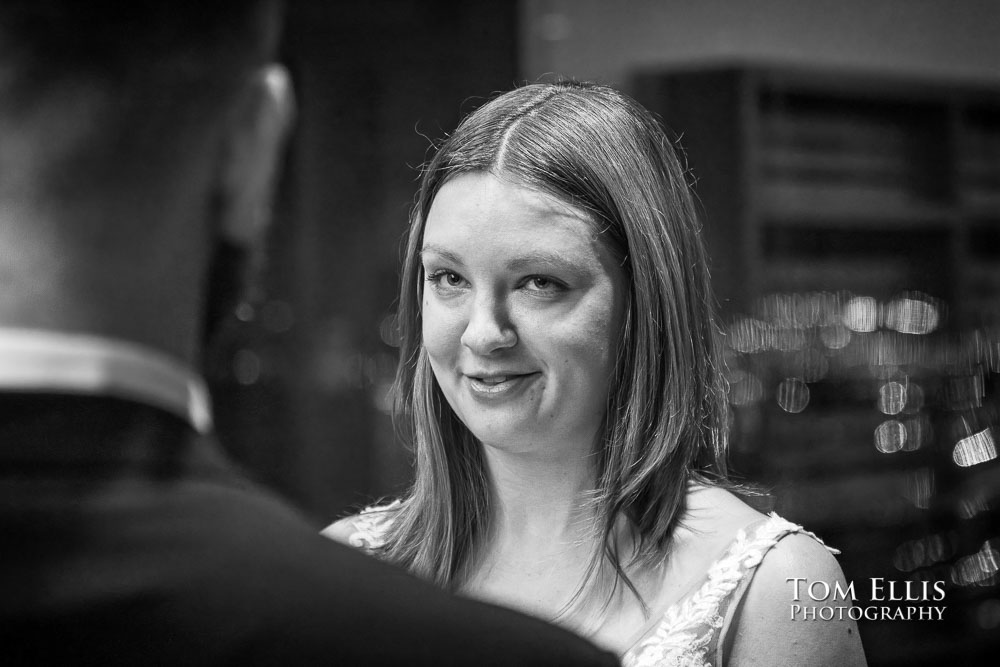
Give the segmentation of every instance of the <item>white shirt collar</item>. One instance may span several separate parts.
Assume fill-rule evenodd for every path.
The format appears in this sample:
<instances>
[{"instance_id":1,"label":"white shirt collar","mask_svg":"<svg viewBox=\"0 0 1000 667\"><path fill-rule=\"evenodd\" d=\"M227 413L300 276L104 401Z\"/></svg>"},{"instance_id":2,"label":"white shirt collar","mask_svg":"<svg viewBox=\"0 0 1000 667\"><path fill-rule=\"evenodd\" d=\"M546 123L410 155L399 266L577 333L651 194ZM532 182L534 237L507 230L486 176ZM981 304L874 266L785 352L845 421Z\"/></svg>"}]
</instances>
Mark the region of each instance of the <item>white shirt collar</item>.
<instances>
[{"instance_id":1,"label":"white shirt collar","mask_svg":"<svg viewBox=\"0 0 1000 667\"><path fill-rule=\"evenodd\" d=\"M204 381L182 363L163 353L135 343L92 335L61 333L43 330L0 328L0 391L47 392L110 396L132 400L168 411L189 422L197 432L206 433L212 430L211 401Z\"/></svg>"}]
</instances>

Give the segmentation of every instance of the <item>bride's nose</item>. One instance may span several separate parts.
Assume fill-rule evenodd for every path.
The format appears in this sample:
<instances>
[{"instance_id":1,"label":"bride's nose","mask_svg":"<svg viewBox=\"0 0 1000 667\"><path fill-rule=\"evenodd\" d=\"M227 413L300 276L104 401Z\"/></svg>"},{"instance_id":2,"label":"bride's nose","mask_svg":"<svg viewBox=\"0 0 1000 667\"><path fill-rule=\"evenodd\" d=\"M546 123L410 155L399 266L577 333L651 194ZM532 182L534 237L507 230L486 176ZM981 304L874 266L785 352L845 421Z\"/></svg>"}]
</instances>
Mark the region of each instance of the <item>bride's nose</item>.
<instances>
[{"instance_id":1,"label":"bride's nose","mask_svg":"<svg viewBox=\"0 0 1000 667\"><path fill-rule=\"evenodd\" d=\"M477 355L487 356L501 350L513 347L517 342L517 335L505 303L493 294L478 294L472 301L468 315L468 320L461 339L462 344Z\"/></svg>"}]
</instances>

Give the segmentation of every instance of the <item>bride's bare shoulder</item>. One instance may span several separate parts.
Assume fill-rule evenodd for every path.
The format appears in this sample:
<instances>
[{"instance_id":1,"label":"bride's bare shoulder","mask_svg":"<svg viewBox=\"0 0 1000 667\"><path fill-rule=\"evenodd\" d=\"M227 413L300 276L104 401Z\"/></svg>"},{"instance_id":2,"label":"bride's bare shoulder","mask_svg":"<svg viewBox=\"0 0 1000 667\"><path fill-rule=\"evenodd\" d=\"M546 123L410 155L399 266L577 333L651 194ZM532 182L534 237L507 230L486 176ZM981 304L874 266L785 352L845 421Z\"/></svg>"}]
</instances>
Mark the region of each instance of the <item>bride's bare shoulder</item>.
<instances>
[{"instance_id":1,"label":"bride's bare shoulder","mask_svg":"<svg viewBox=\"0 0 1000 667\"><path fill-rule=\"evenodd\" d=\"M812 614L821 618L820 622L810 623L801 620L807 612L796 613L795 601L807 598L799 591L818 581L835 591L849 590L844 575L830 551L814 538L805 534L791 534L779 541L767 554L754 572L731 634L733 664L866 665L856 623L850 616L852 602L849 596L833 594L822 600L812 600L799 604L799 609L809 606Z\"/></svg>"}]
</instances>

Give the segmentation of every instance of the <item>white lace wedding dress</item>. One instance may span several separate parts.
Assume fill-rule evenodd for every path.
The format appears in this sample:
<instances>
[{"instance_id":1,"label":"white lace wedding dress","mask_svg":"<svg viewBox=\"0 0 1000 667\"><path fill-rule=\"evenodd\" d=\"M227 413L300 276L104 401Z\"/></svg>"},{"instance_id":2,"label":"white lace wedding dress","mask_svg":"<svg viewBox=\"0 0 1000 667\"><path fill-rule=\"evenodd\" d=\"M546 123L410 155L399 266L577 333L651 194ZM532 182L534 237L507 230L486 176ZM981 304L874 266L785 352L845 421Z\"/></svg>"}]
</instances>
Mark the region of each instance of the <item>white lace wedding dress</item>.
<instances>
[{"instance_id":1,"label":"white lace wedding dress","mask_svg":"<svg viewBox=\"0 0 1000 667\"><path fill-rule=\"evenodd\" d=\"M801 527L776 515L771 515L739 531L723 555L709 567L702 585L653 618L645 629L637 632L640 638L622 657L622 667L706 667L723 665L725 661L724 649L728 632L755 570L767 552L788 534L803 533L816 538ZM371 554L384 544L385 529L391 520L396 503L386 506L366 509L353 520L354 531L348 539L351 545Z\"/></svg>"}]
</instances>

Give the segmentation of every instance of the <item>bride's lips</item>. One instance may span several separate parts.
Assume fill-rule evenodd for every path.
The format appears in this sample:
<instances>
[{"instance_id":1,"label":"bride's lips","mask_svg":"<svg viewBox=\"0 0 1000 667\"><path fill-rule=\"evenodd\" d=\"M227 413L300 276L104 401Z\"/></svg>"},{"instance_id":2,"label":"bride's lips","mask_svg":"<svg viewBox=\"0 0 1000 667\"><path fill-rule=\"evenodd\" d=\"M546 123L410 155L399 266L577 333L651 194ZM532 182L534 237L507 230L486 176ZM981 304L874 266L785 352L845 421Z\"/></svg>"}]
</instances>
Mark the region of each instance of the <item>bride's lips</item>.
<instances>
[{"instance_id":1,"label":"bride's lips","mask_svg":"<svg viewBox=\"0 0 1000 667\"><path fill-rule=\"evenodd\" d=\"M522 389L541 374L537 372L525 373L504 372L500 373L480 374L464 374L473 395L480 398L488 399L508 397Z\"/></svg>"}]
</instances>

